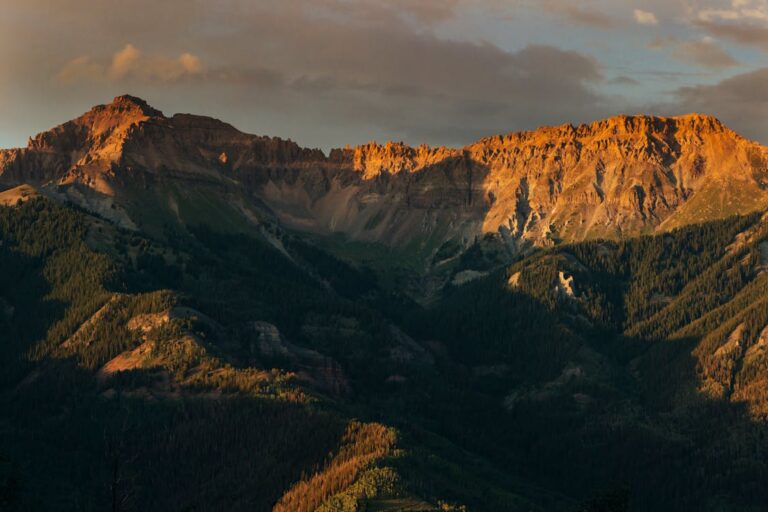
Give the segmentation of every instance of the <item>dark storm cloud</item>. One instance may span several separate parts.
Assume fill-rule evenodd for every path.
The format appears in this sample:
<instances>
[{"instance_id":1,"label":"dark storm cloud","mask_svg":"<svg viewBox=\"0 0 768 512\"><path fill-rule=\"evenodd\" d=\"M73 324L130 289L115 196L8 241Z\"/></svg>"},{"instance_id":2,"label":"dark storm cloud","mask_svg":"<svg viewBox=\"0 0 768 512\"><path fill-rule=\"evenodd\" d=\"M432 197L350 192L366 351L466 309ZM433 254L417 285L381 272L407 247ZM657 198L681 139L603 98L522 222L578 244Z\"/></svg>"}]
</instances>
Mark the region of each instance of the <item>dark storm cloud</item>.
<instances>
[{"instance_id":1,"label":"dark storm cloud","mask_svg":"<svg viewBox=\"0 0 768 512\"><path fill-rule=\"evenodd\" d=\"M689 10L693 25L714 37L731 41L737 44L755 46L768 52L768 0L733 0L727 1L707 0L698 0Z\"/></svg>"},{"instance_id":2,"label":"dark storm cloud","mask_svg":"<svg viewBox=\"0 0 768 512\"><path fill-rule=\"evenodd\" d=\"M641 85L639 81L627 76L621 75L608 80L609 85L622 86L636 86Z\"/></svg>"},{"instance_id":3,"label":"dark storm cloud","mask_svg":"<svg viewBox=\"0 0 768 512\"><path fill-rule=\"evenodd\" d=\"M744 136L765 142L768 131L768 67L754 71L738 75L724 80L714 85L704 85L680 88L676 93L679 100L679 109L686 111L709 113L715 115L728 125L735 128Z\"/></svg>"},{"instance_id":4,"label":"dark storm cloud","mask_svg":"<svg viewBox=\"0 0 768 512\"><path fill-rule=\"evenodd\" d=\"M619 28L626 25L627 21L609 12L604 5L594 1L575 2L570 0L523 0L519 2L510 2L526 5L529 9L541 10L559 18L569 24L575 24L594 29L607 30Z\"/></svg>"},{"instance_id":5,"label":"dark storm cloud","mask_svg":"<svg viewBox=\"0 0 768 512\"><path fill-rule=\"evenodd\" d=\"M482 135L552 123L587 120L609 110L606 100L595 89L602 79L599 63L588 56L546 45L531 45L512 52L481 40L442 39L426 27L453 16L459 2L314 0L282 3L219 2L203 18L199 2L188 2L179 17L171 18L164 32L176 33L184 27L198 35L183 46L177 42L169 50L158 33L144 40L128 39L109 49L101 45L67 57L52 76L57 88L72 88L101 82L144 89L177 81L204 86L229 88L232 101L247 105L257 101L261 110L267 109L311 126L335 124L359 135L358 127L376 125L370 136L401 138L413 142L460 144ZM166 8L146 6L151 12Z\"/></svg>"},{"instance_id":6,"label":"dark storm cloud","mask_svg":"<svg viewBox=\"0 0 768 512\"><path fill-rule=\"evenodd\" d=\"M662 0L631 1L505 0L233 0L131 0L32 0L5 7L0 27L0 140L24 140L26 136L72 117L118 94L134 93L167 112L183 111L214 115L250 132L291 137L302 143L326 148L373 139L401 139L410 143L465 144L481 136L550 124L588 121L616 113L639 111L642 101L673 87L669 84L696 83L696 70L655 67L639 38L658 34L681 13ZM719 74L737 61L711 41L701 40L703 25L695 25L699 38L655 53L657 60L667 55ZM486 28L508 24L510 37L492 37ZM597 44L579 44L572 39L573 33L598 37ZM720 17L696 17L697 23L722 23ZM616 62L617 51L629 51L621 62ZM615 94L620 90L633 98L631 102ZM645 25L636 23L640 9ZM593 55L615 62L600 63Z\"/></svg>"},{"instance_id":7,"label":"dark storm cloud","mask_svg":"<svg viewBox=\"0 0 768 512\"><path fill-rule=\"evenodd\" d=\"M681 40L675 37L658 37L652 40L648 45L648 49L659 50L670 50L672 56L685 63L694 64L703 67L713 69L722 69L737 66L740 62L722 48L717 41L708 36L701 39L695 40Z\"/></svg>"},{"instance_id":8,"label":"dark storm cloud","mask_svg":"<svg viewBox=\"0 0 768 512\"><path fill-rule=\"evenodd\" d=\"M735 66L739 64L737 60L719 46L713 41L707 39L696 41L688 41L680 43L675 50L675 54L681 59L686 62L692 62L704 67L715 69L726 68Z\"/></svg>"},{"instance_id":9,"label":"dark storm cloud","mask_svg":"<svg viewBox=\"0 0 768 512\"><path fill-rule=\"evenodd\" d=\"M577 5L569 5L562 8L562 13L567 21L581 24L587 26L604 29L613 29L621 27L624 24L619 20L602 12L594 10L586 9Z\"/></svg>"},{"instance_id":10,"label":"dark storm cloud","mask_svg":"<svg viewBox=\"0 0 768 512\"><path fill-rule=\"evenodd\" d=\"M695 24L708 33L715 37L730 40L739 44L755 46L765 51L768 51L768 27L749 24L722 23L699 20Z\"/></svg>"}]
</instances>

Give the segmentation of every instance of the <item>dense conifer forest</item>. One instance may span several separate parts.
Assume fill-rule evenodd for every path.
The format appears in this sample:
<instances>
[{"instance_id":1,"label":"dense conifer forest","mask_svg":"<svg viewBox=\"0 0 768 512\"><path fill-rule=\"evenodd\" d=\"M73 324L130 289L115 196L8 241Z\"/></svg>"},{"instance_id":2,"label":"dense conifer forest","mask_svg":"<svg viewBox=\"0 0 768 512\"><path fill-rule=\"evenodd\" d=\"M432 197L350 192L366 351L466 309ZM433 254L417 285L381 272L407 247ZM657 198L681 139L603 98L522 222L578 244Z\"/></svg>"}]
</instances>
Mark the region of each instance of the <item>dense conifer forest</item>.
<instances>
[{"instance_id":1,"label":"dense conifer forest","mask_svg":"<svg viewBox=\"0 0 768 512\"><path fill-rule=\"evenodd\" d=\"M622 511L627 510L761 510L768 501L768 431L765 420L768 410L768 293L766 247L768 224L760 213L681 228L668 233L619 241L599 240L539 250L462 285L447 285L438 299L424 306L386 286L386 276L335 256L295 233L221 232L205 226L166 226L162 237L122 229L92 213L38 198L0 209L0 506L4 510L273 510L277 511L502 510Z\"/></svg>"}]
</instances>

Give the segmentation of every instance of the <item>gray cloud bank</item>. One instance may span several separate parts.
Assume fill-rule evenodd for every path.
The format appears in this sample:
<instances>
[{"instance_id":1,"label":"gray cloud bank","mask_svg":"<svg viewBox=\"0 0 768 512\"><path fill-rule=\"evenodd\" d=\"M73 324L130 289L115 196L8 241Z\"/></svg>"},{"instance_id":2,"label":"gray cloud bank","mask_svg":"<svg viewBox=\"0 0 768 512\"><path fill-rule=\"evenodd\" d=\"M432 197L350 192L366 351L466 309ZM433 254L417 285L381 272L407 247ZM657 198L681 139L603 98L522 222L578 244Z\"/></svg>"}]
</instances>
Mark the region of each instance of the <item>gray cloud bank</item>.
<instances>
[{"instance_id":1,"label":"gray cloud bank","mask_svg":"<svg viewBox=\"0 0 768 512\"><path fill-rule=\"evenodd\" d=\"M136 2L61 0L55 3L31 0L23 6L25 17L0 19L0 38L23 32L31 45L0 46L0 58L18 79L6 89L31 103L44 96L39 113L62 122L90 105L124 92L140 95L164 110L200 112L222 118L247 131L291 137L303 144L326 147L381 138L459 146L485 135L566 122L584 122L609 115L642 110L638 103L606 92L605 86L640 84L629 76L610 78L599 62L587 54L563 49L563 44L529 44L510 50L458 32L447 37L435 27L454 19L472 3L465 0L335 0L251 1L247 0ZM759 138L760 122L753 113L765 112L765 98L752 90L753 111L733 96L738 90L765 83L745 75L720 84L682 89L674 93L678 103L667 105L671 110L698 109L736 119L740 112L750 119L739 123ZM591 3L565 10L564 17L576 23L612 32L623 24L615 13L605 14ZM681 54L712 68L727 68L737 63L706 42L679 46ZM516 15L512 2L488 1L487 11ZM25 127L24 113L8 105L8 118ZM27 26L17 22L33 15L38 22ZM626 19L632 22L633 11L627 3ZM548 0L548 11L557 3Z\"/></svg>"}]
</instances>

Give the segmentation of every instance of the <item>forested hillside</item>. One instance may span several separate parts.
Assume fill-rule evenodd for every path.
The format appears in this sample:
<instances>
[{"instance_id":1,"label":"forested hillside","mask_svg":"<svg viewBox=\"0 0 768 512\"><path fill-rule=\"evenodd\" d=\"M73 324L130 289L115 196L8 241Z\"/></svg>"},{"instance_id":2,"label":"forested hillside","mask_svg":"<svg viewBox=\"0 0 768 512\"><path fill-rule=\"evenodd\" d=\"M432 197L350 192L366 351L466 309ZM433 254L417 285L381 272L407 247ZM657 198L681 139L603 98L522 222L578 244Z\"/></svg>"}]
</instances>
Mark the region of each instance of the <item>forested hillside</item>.
<instances>
[{"instance_id":1,"label":"forested hillside","mask_svg":"<svg viewBox=\"0 0 768 512\"><path fill-rule=\"evenodd\" d=\"M537 251L508 266L487 266L487 275L447 286L427 308L381 284L387 275L332 256L300 234L244 228L223 232L204 225L167 225L155 236L122 228L98 215L38 197L0 208L0 398L0 505L7 510L275 510L279 511L498 510L761 510L768 497L760 482L768 478L765 377L768 336L768 221L759 213L621 241L592 241Z\"/></svg>"},{"instance_id":2,"label":"forested hillside","mask_svg":"<svg viewBox=\"0 0 768 512\"><path fill-rule=\"evenodd\" d=\"M507 457L542 479L574 492L589 487L595 478L629 490L633 507L639 510L692 510L697 509L758 510L767 498L758 482L768 477L762 461L766 454L765 348L768 320L766 257L768 226L766 215L756 214L708 224L688 226L667 234L622 241L596 241L554 248L523 260L488 277L451 289L443 301L415 322L415 332L442 339L458 359L472 364L477 384L504 401L509 422L500 425L499 415L479 421L467 439L477 440L483 431L489 439L487 454L498 454L499 446L510 447ZM584 460L594 461L589 471L583 471Z\"/></svg>"},{"instance_id":3,"label":"forested hillside","mask_svg":"<svg viewBox=\"0 0 768 512\"><path fill-rule=\"evenodd\" d=\"M2 358L2 500L10 510L272 510L356 510L364 503L400 503L418 510L453 509L441 496L451 477L442 473L462 470L443 459L407 448L398 430L382 423L376 410L355 407L360 388L385 388L394 368L406 375L432 363L427 351L388 321L375 306L387 299L370 277L298 240L285 239L290 255L248 234L218 234L201 227L182 233L168 245L117 228L102 219L39 199L0 210L3 315ZM499 489L501 498L478 496L477 500L523 499ZM402 309L393 298L392 310Z\"/></svg>"}]
</instances>

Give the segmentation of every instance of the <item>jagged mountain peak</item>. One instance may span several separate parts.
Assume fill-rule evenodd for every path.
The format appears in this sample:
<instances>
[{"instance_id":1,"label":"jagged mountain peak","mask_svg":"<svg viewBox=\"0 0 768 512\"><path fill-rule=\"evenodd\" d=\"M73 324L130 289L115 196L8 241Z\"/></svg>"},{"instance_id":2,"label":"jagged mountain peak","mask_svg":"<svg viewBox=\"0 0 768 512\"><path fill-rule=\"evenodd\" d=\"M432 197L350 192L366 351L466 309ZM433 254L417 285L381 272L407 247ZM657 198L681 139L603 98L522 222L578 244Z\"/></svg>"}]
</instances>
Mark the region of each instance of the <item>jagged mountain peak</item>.
<instances>
[{"instance_id":1,"label":"jagged mountain peak","mask_svg":"<svg viewBox=\"0 0 768 512\"><path fill-rule=\"evenodd\" d=\"M690 136L703 137L725 133L738 138L736 133L725 126L720 120L713 116L704 114L691 113L683 115L668 117L641 114L635 115L621 115L578 126L575 130L577 135L584 136L599 134L610 136L648 136L684 138Z\"/></svg>"},{"instance_id":2,"label":"jagged mountain peak","mask_svg":"<svg viewBox=\"0 0 768 512\"><path fill-rule=\"evenodd\" d=\"M510 152L515 153L527 147L534 151L551 153L559 151L564 147L574 146L579 148L595 144L602 150L609 148L618 148L622 158L628 156L627 147L643 147L647 158L652 160L663 153L676 150L683 143L707 144L715 138L724 138L733 143L741 141L759 148L758 144L747 141L712 115L692 113L678 116L666 117L640 114L634 115L619 115L592 122L575 125L569 123L553 126L543 126L533 130L512 132L482 138L461 148L428 145L410 146L402 142L392 141L380 143L374 141L353 147L333 151L331 155L343 155L365 178L373 178L383 173L394 174L404 171L417 172L427 167L433 167L441 161L467 159L486 164L489 155L508 157ZM610 157L616 160L617 154Z\"/></svg>"},{"instance_id":3,"label":"jagged mountain peak","mask_svg":"<svg viewBox=\"0 0 768 512\"><path fill-rule=\"evenodd\" d=\"M111 103L94 107L91 111L108 111L112 113L121 113L132 114L138 112L149 117L164 117L163 113L159 110L154 108L141 98L127 94L123 94L115 97Z\"/></svg>"},{"instance_id":4,"label":"jagged mountain peak","mask_svg":"<svg viewBox=\"0 0 768 512\"><path fill-rule=\"evenodd\" d=\"M115 160L124 141L133 127L152 119L165 119L162 112L150 106L146 101L132 95L122 95L114 98L111 103L95 106L83 115L30 138L27 149L34 151L69 152L81 157L90 153L92 158L90 160L98 159Z\"/></svg>"},{"instance_id":5,"label":"jagged mountain peak","mask_svg":"<svg viewBox=\"0 0 768 512\"><path fill-rule=\"evenodd\" d=\"M694 113L688 113L676 116L663 116L643 114L622 114L580 125L580 127L588 127L591 129L608 127L611 128L621 128L627 131L663 130L666 126L687 127L707 130L720 131L725 127L722 122L714 116L706 114Z\"/></svg>"},{"instance_id":6,"label":"jagged mountain peak","mask_svg":"<svg viewBox=\"0 0 768 512\"><path fill-rule=\"evenodd\" d=\"M667 117L641 114L630 115L622 114L588 123L576 125L569 123L553 126L544 126L533 130L512 132L502 135L489 136L481 139L470 147L480 144L493 145L504 142L512 142L524 140L545 142L552 139L575 139L591 137L613 138L617 139L636 136L655 136L659 137L680 136L684 134L701 136L726 133L741 138L714 116L703 114L691 113L683 115Z\"/></svg>"},{"instance_id":7,"label":"jagged mountain peak","mask_svg":"<svg viewBox=\"0 0 768 512\"><path fill-rule=\"evenodd\" d=\"M545 244L593 238L617 238L753 211L768 206L768 149L743 138L711 116L699 114L676 116L622 115L579 125L566 124L488 137L461 148L422 145L413 147L401 142L371 143L331 151L329 156L284 139L246 134L218 119L186 113L167 117L139 97L123 95L32 139L27 149L0 151L0 182L9 186L76 183L113 197L126 186L135 191L160 190L162 182L175 190L210 185L209 196L223 196L228 203L233 190L288 225L325 234L341 233L354 239L397 245L425 239L438 246L451 238L467 243L487 233L502 233L508 240Z\"/></svg>"}]
</instances>

